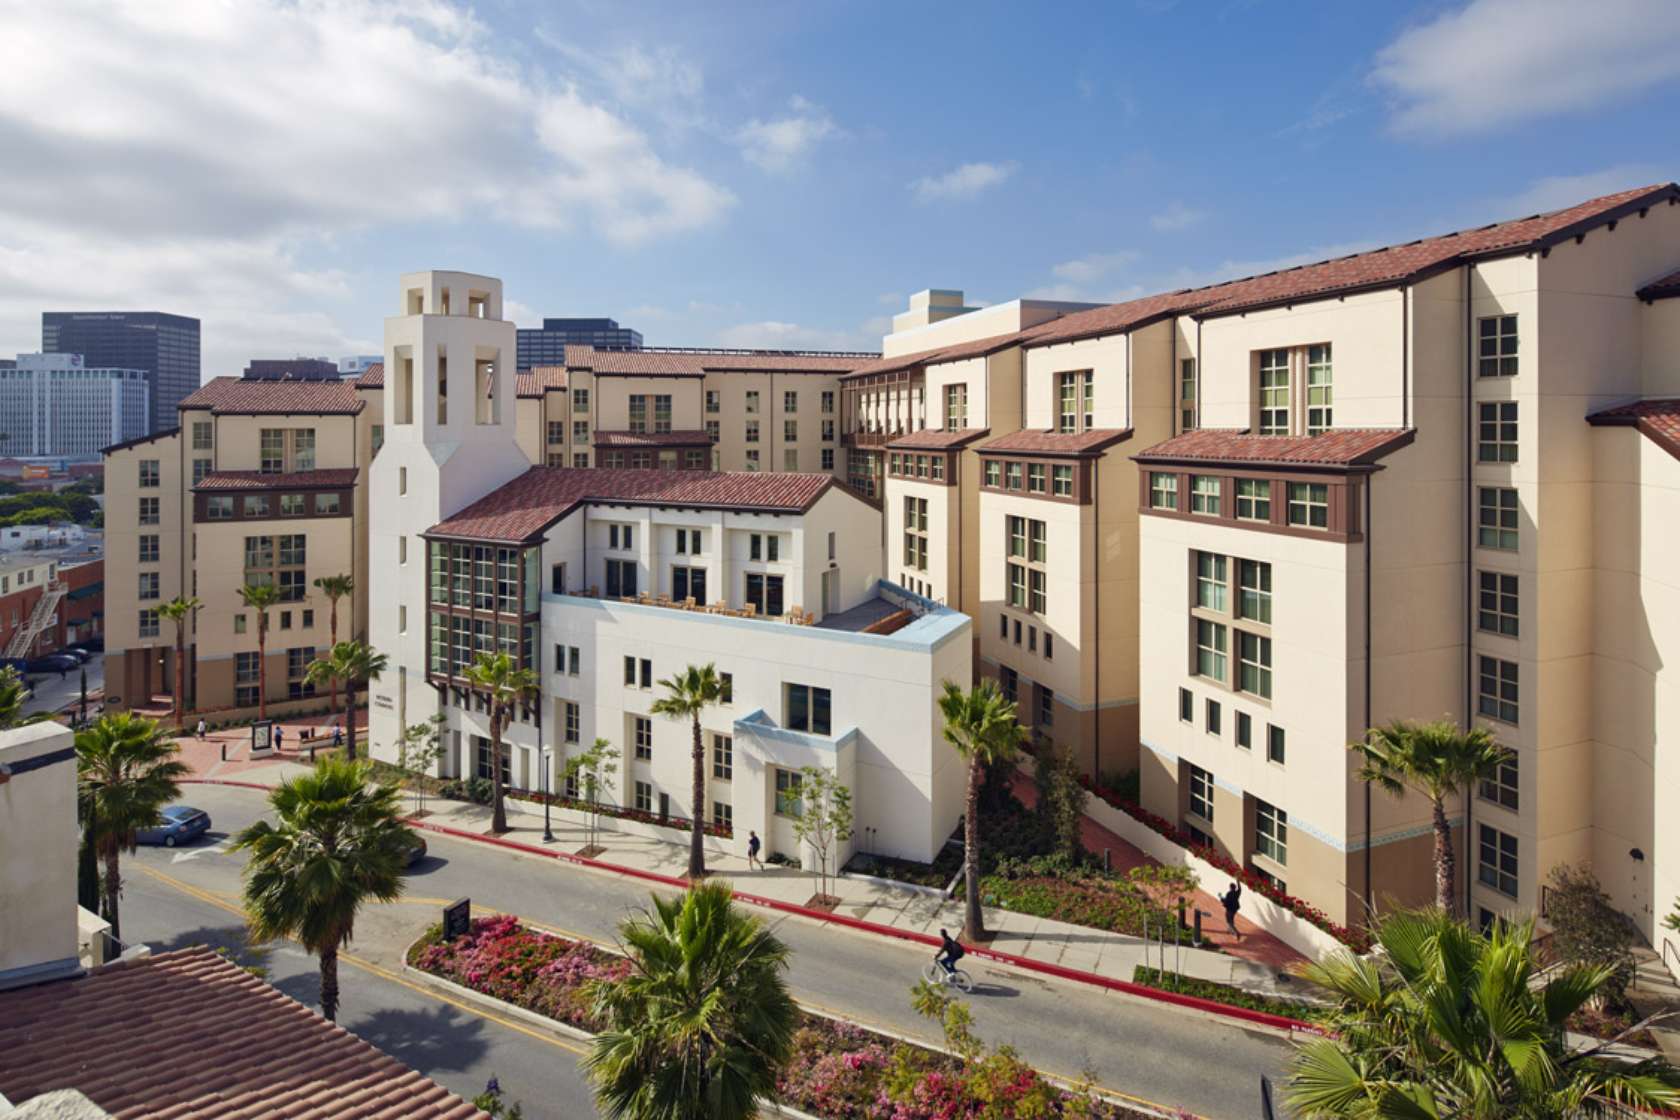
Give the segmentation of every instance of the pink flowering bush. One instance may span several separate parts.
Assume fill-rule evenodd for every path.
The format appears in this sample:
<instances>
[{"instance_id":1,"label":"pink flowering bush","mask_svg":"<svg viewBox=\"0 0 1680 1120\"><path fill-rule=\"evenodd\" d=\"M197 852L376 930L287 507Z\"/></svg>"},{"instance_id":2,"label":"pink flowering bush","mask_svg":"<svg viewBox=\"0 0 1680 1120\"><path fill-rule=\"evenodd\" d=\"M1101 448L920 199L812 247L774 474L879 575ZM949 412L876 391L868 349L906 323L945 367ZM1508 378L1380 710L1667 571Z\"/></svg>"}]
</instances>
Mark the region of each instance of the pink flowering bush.
<instances>
[{"instance_id":1,"label":"pink flowering bush","mask_svg":"<svg viewBox=\"0 0 1680 1120\"><path fill-rule=\"evenodd\" d=\"M513 915L474 919L467 934L452 942L440 942L437 926L414 949L410 963L420 969L482 993L585 1029L596 1029L587 985L594 980L617 980L629 972L629 961L587 943L571 941L523 927Z\"/></svg>"}]
</instances>

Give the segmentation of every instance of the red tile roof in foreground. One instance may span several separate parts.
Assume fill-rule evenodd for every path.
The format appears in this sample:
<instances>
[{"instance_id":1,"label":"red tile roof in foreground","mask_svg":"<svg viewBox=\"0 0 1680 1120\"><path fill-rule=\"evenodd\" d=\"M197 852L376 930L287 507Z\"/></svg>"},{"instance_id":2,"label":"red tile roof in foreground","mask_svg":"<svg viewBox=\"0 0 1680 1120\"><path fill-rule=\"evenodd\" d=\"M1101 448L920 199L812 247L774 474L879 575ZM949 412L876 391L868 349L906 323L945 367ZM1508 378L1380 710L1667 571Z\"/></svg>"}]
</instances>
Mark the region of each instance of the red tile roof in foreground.
<instances>
[{"instance_id":1,"label":"red tile roof in foreground","mask_svg":"<svg viewBox=\"0 0 1680 1120\"><path fill-rule=\"evenodd\" d=\"M120 1120L464 1120L483 1116L468 1103L208 949L197 947L103 968L88 976L0 993L0 1093L16 1105L55 1089L75 1088Z\"/></svg>"},{"instance_id":2,"label":"red tile roof in foreground","mask_svg":"<svg viewBox=\"0 0 1680 1120\"><path fill-rule=\"evenodd\" d=\"M1680 269L1639 289L1637 293L1638 298L1648 301L1664 298L1680 297Z\"/></svg>"},{"instance_id":3,"label":"red tile roof in foreground","mask_svg":"<svg viewBox=\"0 0 1680 1120\"><path fill-rule=\"evenodd\" d=\"M623 431L595 431L593 441L594 447L607 449L711 446L710 434L703 430L679 430L662 433L646 433Z\"/></svg>"},{"instance_id":4,"label":"red tile roof in foreground","mask_svg":"<svg viewBox=\"0 0 1680 1120\"><path fill-rule=\"evenodd\" d=\"M1350 467L1369 465L1414 440L1414 429L1337 429L1311 436L1260 436L1232 430L1198 429L1154 445L1133 456L1138 462L1185 463L1223 463L1259 466Z\"/></svg>"},{"instance_id":5,"label":"red tile roof in foreground","mask_svg":"<svg viewBox=\"0 0 1680 1120\"><path fill-rule=\"evenodd\" d=\"M834 483L832 475L814 474L634 469L586 469L535 467L428 530L429 535L512 542L526 541L582 503L593 502L721 509L754 512L800 513L810 508Z\"/></svg>"},{"instance_id":6,"label":"red tile roof in foreground","mask_svg":"<svg viewBox=\"0 0 1680 1120\"><path fill-rule=\"evenodd\" d=\"M382 388L384 383L384 368L382 363L375 363L367 367L352 383L357 389L371 389Z\"/></svg>"},{"instance_id":7,"label":"red tile roof in foreground","mask_svg":"<svg viewBox=\"0 0 1680 1120\"><path fill-rule=\"evenodd\" d=\"M989 428L966 428L954 430L923 429L897 437L886 445L889 450L930 451L941 451L961 448L989 434Z\"/></svg>"},{"instance_id":8,"label":"red tile roof in foreground","mask_svg":"<svg viewBox=\"0 0 1680 1120\"><path fill-rule=\"evenodd\" d=\"M359 473L357 468L337 468L285 473L267 473L251 471L226 471L207 474L193 489L197 491L254 491L339 489L354 486Z\"/></svg>"},{"instance_id":9,"label":"red tile roof in foreground","mask_svg":"<svg viewBox=\"0 0 1680 1120\"><path fill-rule=\"evenodd\" d=\"M587 370L600 374L701 376L709 372L814 372L843 373L879 355L873 353L852 352L655 348L632 350L598 349L589 345L573 344L566 347L565 365L571 369Z\"/></svg>"},{"instance_id":10,"label":"red tile roof in foreground","mask_svg":"<svg viewBox=\"0 0 1680 1120\"><path fill-rule=\"evenodd\" d=\"M1042 455L1053 457L1094 455L1129 438L1132 433L1131 429L1092 429L1084 432L1068 433L1049 431L1022 430L999 437L981 445L978 449L982 454Z\"/></svg>"},{"instance_id":11,"label":"red tile roof in foreground","mask_svg":"<svg viewBox=\"0 0 1680 1120\"><path fill-rule=\"evenodd\" d=\"M1676 457L1680 459L1680 399L1638 401L1618 406L1589 415L1587 423L1597 426L1632 426Z\"/></svg>"},{"instance_id":12,"label":"red tile roof in foreground","mask_svg":"<svg viewBox=\"0 0 1680 1120\"><path fill-rule=\"evenodd\" d=\"M183 410L208 409L217 414L273 415L280 414L357 414L365 407L353 383L345 381L265 381L223 376L213 379L182 400L178 407Z\"/></svg>"}]
</instances>

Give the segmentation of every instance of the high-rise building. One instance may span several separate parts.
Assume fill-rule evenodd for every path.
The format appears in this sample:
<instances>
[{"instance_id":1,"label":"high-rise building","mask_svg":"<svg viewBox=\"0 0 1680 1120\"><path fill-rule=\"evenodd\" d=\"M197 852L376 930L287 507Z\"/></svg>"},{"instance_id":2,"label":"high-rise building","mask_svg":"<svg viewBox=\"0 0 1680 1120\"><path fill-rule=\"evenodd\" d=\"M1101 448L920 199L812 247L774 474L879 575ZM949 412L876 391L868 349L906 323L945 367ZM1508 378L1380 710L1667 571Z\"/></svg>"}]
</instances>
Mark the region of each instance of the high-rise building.
<instances>
[{"instance_id":1,"label":"high-rise building","mask_svg":"<svg viewBox=\"0 0 1680 1120\"><path fill-rule=\"evenodd\" d=\"M382 364L382 355L354 355L341 358L339 362L339 369L342 376L358 376L367 371L371 366Z\"/></svg>"},{"instance_id":2,"label":"high-rise building","mask_svg":"<svg viewBox=\"0 0 1680 1120\"><path fill-rule=\"evenodd\" d=\"M516 370L523 371L542 366L563 364L566 347L571 344L613 349L640 349L643 344L641 332L621 326L615 320L606 318L544 318L542 328L518 329Z\"/></svg>"},{"instance_id":3,"label":"high-rise building","mask_svg":"<svg viewBox=\"0 0 1680 1120\"><path fill-rule=\"evenodd\" d=\"M10 456L95 456L107 445L147 434L151 422L150 387L144 370L87 367L80 356L72 354L25 354L0 371L0 431L5 437L0 449Z\"/></svg>"},{"instance_id":4,"label":"high-rise building","mask_svg":"<svg viewBox=\"0 0 1680 1120\"><path fill-rule=\"evenodd\" d=\"M243 372L243 378L255 380L338 380L343 376L338 364L326 358L299 357L287 359L252 359Z\"/></svg>"},{"instance_id":5,"label":"high-rise building","mask_svg":"<svg viewBox=\"0 0 1680 1120\"><path fill-rule=\"evenodd\" d=\"M144 370L148 375L152 408L151 431L162 431L175 426L178 402L198 388L201 376L199 319L157 312L123 311L49 312L42 313L42 352L80 354L86 367Z\"/></svg>"}]
</instances>

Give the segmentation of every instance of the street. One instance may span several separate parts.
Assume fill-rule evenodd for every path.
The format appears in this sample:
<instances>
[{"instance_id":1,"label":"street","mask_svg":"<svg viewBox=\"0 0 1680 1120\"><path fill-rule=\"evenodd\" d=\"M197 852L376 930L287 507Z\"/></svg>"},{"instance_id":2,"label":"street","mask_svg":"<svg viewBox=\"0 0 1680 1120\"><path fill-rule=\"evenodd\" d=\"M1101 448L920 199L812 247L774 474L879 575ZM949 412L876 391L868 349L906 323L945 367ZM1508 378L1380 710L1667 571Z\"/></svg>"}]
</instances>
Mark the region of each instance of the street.
<instances>
[{"instance_id":1,"label":"street","mask_svg":"<svg viewBox=\"0 0 1680 1120\"><path fill-rule=\"evenodd\" d=\"M1034 1066L1072 1081L1089 1072L1103 1089L1220 1120L1246 1120L1257 1113L1259 1077L1281 1074L1289 1044L1273 1036L1207 1020L1154 1002L970 960L977 987L970 1001L979 1035L989 1043L1010 1043ZM386 973L400 972L403 950L449 900L470 896L475 906L511 912L564 933L611 942L621 918L647 903L645 884L472 842L427 833L432 854L411 873L406 901L367 909L350 952ZM346 1000L343 1022L404 1059L469 1096L495 1071L512 1099L524 1100L529 1116L551 1106L574 1116L587 1096L572 1053L457 1010L369 972L348 968L341 973ZM183 887L235 904L241 863L215 839L253 821L264 805L262 792L196 784L184 788L184 800L211 813L216 830L196 846L176 851L148 847L129 859L124 926L130 937L174 947L238 933L238 918L197 899L183 905ZM910 989L925 962L926 950L794 918L772 916L778 933L794 952L789 985L805 1005L909 1037L938 1042L937 1030L910 1009ZM271 959L288 992L313 1005L315 993L308 963L280 950ZM404 1043L387 1040L411 1021L417 1036ZM180 883L178 887L146 873L147 868Z\"/></svg>"},{"instance_id":2,"label":"street","mask_svg":"<svg viewBox=\"0 0 1680 1120\"><path fill-rule=\"evenodd\" d=\"M33 694L23 707L24 715L39 712L59 712L77 701L80 695L80 673L72 668L61 678L57 672L27 674L32 684ZM104 654L95 652L82 667L87 673L87 685L90 696L96 696L103 686ZM99 700L89 702L89 716L98 716Z\"/></svg>"}]
</instances>

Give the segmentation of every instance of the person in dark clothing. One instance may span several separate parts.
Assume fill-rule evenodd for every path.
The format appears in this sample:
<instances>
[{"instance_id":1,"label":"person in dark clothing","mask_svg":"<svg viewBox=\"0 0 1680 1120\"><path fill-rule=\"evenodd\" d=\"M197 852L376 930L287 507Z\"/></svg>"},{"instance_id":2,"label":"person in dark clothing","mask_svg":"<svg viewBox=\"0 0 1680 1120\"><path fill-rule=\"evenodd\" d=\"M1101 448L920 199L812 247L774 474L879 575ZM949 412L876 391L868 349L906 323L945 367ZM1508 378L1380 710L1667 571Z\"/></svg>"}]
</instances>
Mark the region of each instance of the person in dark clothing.
<instances>
[{"instance_id":1,"label":"person in dark clothing","mask_svg":"<svg viewBox=\"0 0 1680 1120\"><path fill-rule=\"evenodd\" d=\"M755 864L763 870L763 864L759 856L761 848L761 842L755 831L750 831L747 852L749 871Z\"/></svg>"},{"instance_id":2,"label":"person in dark clothing","mask_svg":"<svg viewBox=\"0 0 1680 1120\"><path fill-rule=\"evenodd\" d=\"M956 962L965 955L965 951L959 943L951 937L943 927L940 931L942 942L940 952L935 958L948 974L954 973Z\"/></svg>"},{"instance_id":3,"label":"person in dark clothing","mask_svg":"<svg viewBox=\"0 0 1680 1120\"><path fill-rule=\"evenodd\" d=\"M344 735L342 726L335 725L333 731L333 737L332 744L334 748L341 748L344 743Z\"/></svg>"},{"instance_id":4,"label":"person in dark clothing","mask_svg":"<svg viewBox=\"0 0 1680 1120\"><path fill-rule=\"evenodd\" d=\"M1237 940L1241 940L1241 935L1235 923L1241 896L1241 887L1233 881L1227 891L1221 898L1228 930Z\"/></svg>"}]
</instances>

